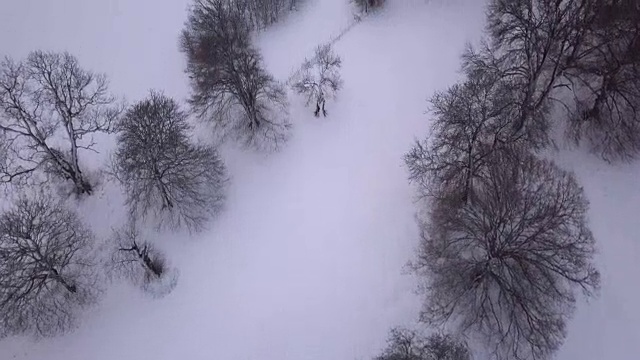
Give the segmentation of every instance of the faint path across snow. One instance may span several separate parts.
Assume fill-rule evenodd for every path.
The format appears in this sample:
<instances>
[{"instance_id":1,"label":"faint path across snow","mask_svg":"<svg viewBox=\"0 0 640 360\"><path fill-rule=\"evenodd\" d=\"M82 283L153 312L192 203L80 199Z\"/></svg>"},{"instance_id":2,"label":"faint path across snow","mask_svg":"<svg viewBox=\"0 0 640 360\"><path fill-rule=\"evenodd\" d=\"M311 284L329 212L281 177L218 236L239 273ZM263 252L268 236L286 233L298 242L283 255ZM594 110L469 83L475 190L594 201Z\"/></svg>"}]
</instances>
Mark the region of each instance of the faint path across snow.
<instances>
[{"instance_id":1,"label":"faint path across snow","mask_svg":"<svg viewBox=\"0 0 640 360\"><path fill-rule=\"evenodd\" d=\"M259 34L258 43L263 54L269 70L273 72L276 78L285 81L299 68L304 59L312 55L316 46L338 36L341 32L350 27L354 23L353 10L349 1L335 0L311 0L306 2L298 11L291 14L289 18Z\"/></svg>"},{"instance_id":2,"label":"faint path across snow","mask_svg":"<svg viewBox=\"0 0 640 360\"><path fill-rule=\"evenodd\" d=\"M354 14L354 18L349 24L332 36L326 41L321 44L328 44L333 45L340 40L350 31L364 19L368 14ZM302 70L302 65L300 65L289 77L286 82L286 86L291 86L292 84L300 74ZM314 58L312 55L311 60Z\"/></svg>"}]
</instances>

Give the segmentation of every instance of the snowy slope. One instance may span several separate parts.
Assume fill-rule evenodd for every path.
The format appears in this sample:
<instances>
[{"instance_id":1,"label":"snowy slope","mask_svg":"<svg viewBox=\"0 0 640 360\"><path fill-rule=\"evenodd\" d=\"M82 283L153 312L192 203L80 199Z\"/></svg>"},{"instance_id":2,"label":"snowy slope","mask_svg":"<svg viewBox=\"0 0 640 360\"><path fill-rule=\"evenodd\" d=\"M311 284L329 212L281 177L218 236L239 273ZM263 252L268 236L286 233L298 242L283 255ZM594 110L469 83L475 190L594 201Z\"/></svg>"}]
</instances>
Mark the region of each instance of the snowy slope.
<instances>
[{"instance_id":1,"label":"snowy slope","mask_svg":"<svg viewBox=\"0 0 640 360\"><path fill-rule=\"evenodd\" d=\"M598 259L602 276L602 287L600 297L589 304L579 304L579 310L568 329L569 336L567 341L559 353L558 359L638 359L640 352L640 290L637 285L640 272L640 234L638 230L640 215L640 167L638 163L627 165L610 166L582 152L569 152L558 155L558 163L575 171L582 183L591 205L590 219L591 228L598 243L599 254Z\"/></svg>"},{"instance_id":2,"label":"snowy slope","mask_svg":"<svg viewBox=\"0 0 640 360\"><path fill-rule=\"evenodd\" d=\"M149 300L127 286L116 287L75 333L33 344L24 338L0 341L0 359L45 360L182 359L367 360L383 346L389 326L414 322L419 306L411 278L401 273L417 241L411 192L401 158L416 136L422 137L428 129L425 100L434 90L443 89L457 79L458 57L466 41L477 41L482 24L482 2L475 0L390 0L385 12L367 18L349 31L334 47L343 59L344 88L336 102L327 103L328 119L315 119L299 98L292 97L292 119L296 127L293 139L281 153L267 157L230 150L224 151L232 178L227 208L209 231L191 238L184 234L164 235L159 239L182 274L174 293L160 300ZM168 2L112 0L69 0L50 2L23 0L0 5L0 50L20 59L31 49L70 50L88 68L108 73L114 91L136 101L150 88L164 89L167 94L182 99L188 96L182 58L177 49L177 38L185 17L186 0ZM640 190L634 181L640 174L638 167L613 168L576 153L562 156L563 165L577 169L592 202L592 225L600 244L604 286L601 298L588 306L581 306L560 359L635 359L640 350L638 292L633 285L640 251L634 238L636 214L640 214ZM318 44L332 38L354 20L345 0L309 0L310 4L289 19L258 36L268 68L283 81ZM106 188L104 195L89 199L81 206L98 231L104 233L123 216L114 188Z\"/></svg>"}]
</instances>

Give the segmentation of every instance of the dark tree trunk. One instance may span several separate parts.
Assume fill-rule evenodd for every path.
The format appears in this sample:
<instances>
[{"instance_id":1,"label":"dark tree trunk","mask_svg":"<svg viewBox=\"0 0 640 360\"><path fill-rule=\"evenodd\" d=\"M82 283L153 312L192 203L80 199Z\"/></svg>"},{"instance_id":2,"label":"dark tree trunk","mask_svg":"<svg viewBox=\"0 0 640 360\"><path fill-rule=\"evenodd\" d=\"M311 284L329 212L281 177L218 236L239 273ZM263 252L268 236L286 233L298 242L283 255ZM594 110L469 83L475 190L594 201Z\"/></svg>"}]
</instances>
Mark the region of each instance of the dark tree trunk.
<instances>
[{"instance_id":1,"label":"dark tree trunk","mask_svg":"<svg viewBox=\"0 0 640 360\"><path fill-rule=\"evenodd\" d=\"M75 174L71 177L74 183L76 191L77 194L80 195L84 194L91 195L93 191L91 184L87 181L84 178L81 174Z\"/></svg>"},{"instance_id":2,"label":"dark tree trunk","mask_svg":"<svg viewBox=\"0 0 640 360\"><path fill-rule=\"evenodd\" d=\"M120 251L133 251L140 260L143 266L158 278L162 276L164 269L162 265L154 261L149 255L149 251L147 245L144 245L143 248L140 248L135 241L134 241L130 248L121 248Z\"/></svg>"},{"instance_id":3,"label":"dark tree trunk","mask_svg":"<svg viewBox=\"0 0 640 360\"><path fill-rule=\"evenodd\" d=\"M157 277L161 277L163 270L161 266L156 265L156 264L146 253L141 256L143 262L145 266L150 271Z\"/></svg>"},{"instance_id":4,"label":"dark tree trunk","mask_svg":"<svg viewBox=\"0 0 640 360\"><path fill-rule=\"evenodd\" d=\"M56 269L52 269L53 276L52 277L59 283L68 291L71 293L75 293L77 292L77 288L74 284L69 284L59 273Z\"/></svg>"}]
</instances>

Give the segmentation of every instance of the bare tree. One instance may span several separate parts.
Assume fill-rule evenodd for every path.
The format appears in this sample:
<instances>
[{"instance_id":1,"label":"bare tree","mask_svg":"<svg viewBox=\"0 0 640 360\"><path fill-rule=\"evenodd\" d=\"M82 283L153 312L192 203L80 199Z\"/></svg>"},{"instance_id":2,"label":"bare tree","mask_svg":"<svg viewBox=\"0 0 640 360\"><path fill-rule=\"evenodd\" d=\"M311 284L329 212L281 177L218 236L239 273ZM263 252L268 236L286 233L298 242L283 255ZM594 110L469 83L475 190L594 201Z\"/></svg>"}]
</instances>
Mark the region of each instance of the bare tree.
<instances>
[{"instance_id":1,"label":"bare tree","mask_svg":"<svg viewBox=\"0 0 640 360\"><path fill-rule=\"evenodd\" d=\"M230 137L248 146L267 149L276 148L288 138L290 127L288 116L288 102L283 85L276 81L263 67L261 54L251 44L251 28L241 12L237 11L224 0L195 0L181 37L181 49L187 56L187 72L191 81L192 89L191 104L200 119L209 120L213 124L215 133L223 139Z\"/></svg>"},{"instance_id":2,"label":"bare tree","mask_svg":"<svg viewBox=\"0 0 640 360\"><path fill-rule=\"evenodd\" d=\"M216 150L209 146L191 144L189 137L190 127L185 113L181 111L176 101L152 90L148 98L139 102L128 109L119 123L118 145L115 153L113 167L115 176L124 186L132 216L145 217L151 212L159 219L159 226L178 227L184 225L190 230L200 230L206 221L222 207L224 196L224 186L226 182L225 167Z\"/></svg>"},{"instance_id":3,"label":"bare tree","mask_svg":"<svg viewBox=\"0 0 640 360\"><path fill-rule=\"evenodd\" d=\"M228 2L235 10L242 14L246 21L255 29L263 29L277 22L290 11L295 10L301 1L299 0L235 0Z\"/></svg>"},{"instance_id":4,"label":"bare tree","mask_svg":"<svg viewBox=\"0 0 640 360\"><path fill-rule=\"evenodd\" d=\"M548 115L551 104L558 104L568 111L568 137L577 144L585 139L593 152L601 154L607 161L628 160L636 157L640 151L640 123L637 110L640 105L640 46L640 6L637 1L617 0L563 0L559 1L541 0L492 0L488 13L488 26L492 49L483 51L477 57L500 64L506 77L520 85L519 97L520 115L514 122L514 131L521 133L528 122L549 122Z\"/></svg>"},{"instance_id":5,"label":"bare tree","mask_svg":"<svg viewBox=\"0 0 640 360\"><path fill-rule=\"evenodd\" d=\"M476 60L483 57L485 62L496 64L508 80L516 84L519 112L513 123L512 130L516 133L525 132L528 123L539 123L535 126L548 127L550 102L552 93L556 87L566 65L584 41L584 32L582 26L585 9L589 7L590 0L491 0L488 10L488 30L491 43L476 56ZM536 142L536 146L547 146L549 138Z\"/></svg>"},{"instance_id":6,"label":"bare tree","mask_svg":"<svg viewBox=\"0 0 640 360\"><path fill-rule=\"evenodd\" d=\"M79 167L79 149L94 150L93 134L103 132L111 132L114 121L121 111L121 107L116 105L115 100L107 91L107 81L105 76L92 73L81 68L76 58L67 53L50 53L37 51L31 53L25 61L19 63L7 58L0 65L0 126L8 152L8 159L0 165L0 181L9 182L30 179L37 171L73 182L77 194L90 194L93 188Z\"/></svg>"},{"instance_id":7,"label":"bare tree","mask_svg":"<svg viewBox=\"0 0 640 360\"><path fill-rule=\"evenodd\" d=\"M95 302L99 291L91 253L94 237L90 230L82 224L76 215L62 205L41 194L35 198L21 197L14 207L0 216L0 330L6 334L32 334L36 336L47 336L70 330L76 323L76 317L79 310Z\"/></svg>"},{"instance_id":8,"label":"bare tree","mask_svg":"<svg viewBox=\"0 0 640 360\"><path fill-rule=\"evenodd\" d=\"M391 329L387 342L387 348L374 360L471 360L471 355L465 343L458 340L449 334L436 333L426 336L414 330L398 327Z\"/></svg>"},{"instance_id":9,"label":"bare tree","mask_svg":"<svg viewBox=\"0 0 640 360\"><path fill-rule=\"evenodd\" d=\"M380 8L385 2L385 0L351 0L359 9L365 12L369 12L370 10L374 10Z\"/></svg>"},{"instance_id":10,"label":"bare tree","mask_svg":"<svg viewBox=\"0 0 640 360\"><path fill-rule=\"evenodd\" d=\"M177 282L177 274L176 270L170 267L163 253L155 247L141 235L135 221L130 221L127 225L114 231L111 247L112 247L111 256L109 266L114 275L128 279L134 284L141 287L143 290L156 296L162 296L167 294L172 291Z\"/></svg>"},{"instance_id":11,"label":"bare tree","mask_svg":"<svg viewBox=\"0 0 640 360\"><path fill-rule=\"evenodd\" d=\"M303 0L290 0L289 3L289 10L293 11L298 9L299 5L303 3L305 1Z\"/></svg>"},{"instance_id":12,"label":"bare tree","mask_svg":"<svg viewBox=\"0 0 640 360\"><path fill-rule=\"evenodd\" d=\"M440 195L466 202L473 191L474 180L484 174L488 159L497 151L507 152L526 147L525 133L515 134L510 128L519 111L514 105L514 87L508 82L503 81L501 74L484 67L469 66L466 68L468 77L464 82L453 86L445 92L436 93L431 100L431 112L434 116L430 138L416 143L412 149L405 157L410 173L410 178L426 196ZM528 133L544 133L545 129L531 129Z\"/></svg>"},{"instance_id":13,"label":"bare tree","mask_svg":"<svg viewBox=\"0 0 640 360\"><path fill-rule=\"evenodd\" d=\"M522 154L519 158L498 156L489 163L487 175L479 180L472 200L463 205L438 202L428 215L420 218L423 231L422 240L415 268L425 281L426 296L422 320L430 324L439 325L447 322L463 334L482 340L498 358L532 359L548 359L564 340L566 333L565 323L573 312L575 301L575 289L581 289L588 296L599 287L599 275L592 262L594 251L594 239L586 224L587 201L574 176L547 161L539 160L528 154Z\"/></svg>"},{"instance_id":14,"label":"bare tree","mask_svg":"<svg viewBox=\"0 0 640 360\"><path fill-rule=\"evenodd\" d=\"M325 103L327 99L333 98L342 86L342 80L339 71L341 67L341 58L332 51L331 44L324 44L316 47L314 59L304 61L301 71L300 79L293 84L293 89L300 94L306 95L307 99L306 103L307 107L311 102L316 102L316 107L314 114L317 118L322 110L323 117L328 115L325 109Z\"/></svg>"},{"instance_id":15,"label":"bare tree","mask_svg":"<svg viewBox=\"0 0 640 360\"><path fill-rule=\"evenodd\" d=\"M593 151L609 161L630 160L638 156L640 147L640 4L634 1L595 0L584 20L585 36L586 40L567 65L564 74L565 83L572 91L575 101L575 108L570 109L569 136L577 143L585 139Z\"/></svg>"}]
</instances>

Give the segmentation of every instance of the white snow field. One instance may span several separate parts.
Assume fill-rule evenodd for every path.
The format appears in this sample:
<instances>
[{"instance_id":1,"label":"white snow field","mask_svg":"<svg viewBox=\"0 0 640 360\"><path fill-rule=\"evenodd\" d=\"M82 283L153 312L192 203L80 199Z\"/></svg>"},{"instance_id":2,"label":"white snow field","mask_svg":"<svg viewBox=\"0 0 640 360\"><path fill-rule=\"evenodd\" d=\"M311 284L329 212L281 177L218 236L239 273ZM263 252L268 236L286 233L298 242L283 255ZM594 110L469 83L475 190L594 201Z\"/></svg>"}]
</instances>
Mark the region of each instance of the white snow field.
<instances>
[{"instance_id":1,"label":"white snow field","mask_svg":"<svg viewBox=\"0 0 640 360\"><path fill-rule=\"evenodd\" d=\"M420 306L413 279L402 271L417 243L413 196L401 158L416 137L423 137L429 128L426 100L433 91L445 88L458 79L459 58L466 42L479 40L483 21L482 0L389 0L384 12L367 17L336 43L335 49L342 57L344 86L337 101L327 102L328 118L315 118L299 97L291 96L291 114L295 127L293 138L280 153L265 156L229 149L223 151L232 177L226 210L213 222L210 230L197 235L161 234L157 239L181 273L175 291L162 299L149 299L128 285L114 286L99 305L88 312L76 332L37 342L22 337L0 340L0 359L43 360L367 360L383 348L389 326L413 324ZM188 96L188 87L177 43L189 0L169 1L143 0L0 0L0 54L20 59L33 49L67 50L76 55L84 68L106 73L111 80L111 90L133 102L145 96L148 89L160 89L181 100ZM636 228L640 213L639 165L611 166L579 151L558 154L559 163L576 170L591 200L591 225L599 243L603 284L601 297L579 307L569 329L569 338L557 357L563 360L630 360L640 358L640 237ZM318 43L326 41L353 22L352 10L346 0L308 0L308 5L257 37L269 70L283 82ZM123 216L120 197L114 186L106 186L101 193L82 202L80 209L102 238Z\"/></svg>"}]
</instances>

